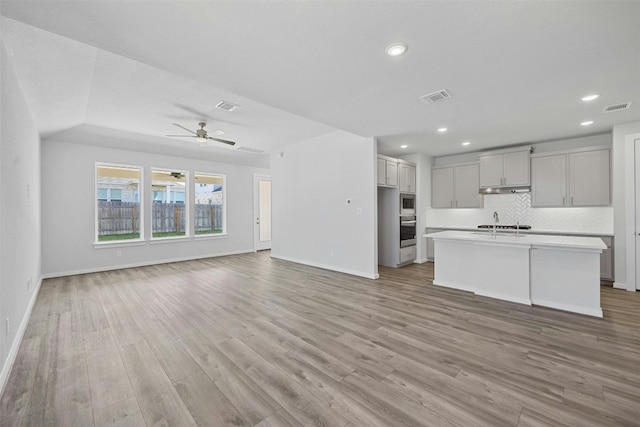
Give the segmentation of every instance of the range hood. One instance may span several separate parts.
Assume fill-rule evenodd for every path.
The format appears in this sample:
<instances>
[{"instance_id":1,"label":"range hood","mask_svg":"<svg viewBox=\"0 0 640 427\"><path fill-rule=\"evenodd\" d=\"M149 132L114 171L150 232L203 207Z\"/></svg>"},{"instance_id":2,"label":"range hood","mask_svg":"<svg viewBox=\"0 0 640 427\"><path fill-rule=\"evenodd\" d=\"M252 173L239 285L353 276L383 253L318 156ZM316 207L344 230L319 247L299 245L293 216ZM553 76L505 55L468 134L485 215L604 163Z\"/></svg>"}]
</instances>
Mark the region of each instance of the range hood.
<instances>
[{"instance_id":1,"label":"range hood","mask_svg":"<svg viewBox=\"0 0 640 427\"><path fill-rule=\"evenodd\" d=\"M517 193L530 192L530 186L516 186L512 187L482 187L479 189L479 193L484 195L491 194L508 194Z\"/></svg>"}]
</instances>

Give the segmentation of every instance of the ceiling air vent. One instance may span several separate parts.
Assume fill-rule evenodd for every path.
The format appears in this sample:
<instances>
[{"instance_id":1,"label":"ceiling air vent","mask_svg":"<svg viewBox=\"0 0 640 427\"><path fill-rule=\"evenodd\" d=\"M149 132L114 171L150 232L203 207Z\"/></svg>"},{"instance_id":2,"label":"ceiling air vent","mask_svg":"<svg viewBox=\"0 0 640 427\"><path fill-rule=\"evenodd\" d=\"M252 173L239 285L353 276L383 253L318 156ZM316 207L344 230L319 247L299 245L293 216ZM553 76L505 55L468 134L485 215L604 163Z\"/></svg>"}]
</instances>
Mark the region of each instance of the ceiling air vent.
<instances>
[{"instance_id":1,"label":"ceiling air vent","mask_svg":"<svg viewBox=\"0 0 640 427\"><path fill-rule=\"evenodd\" d=\"M443 89L420 97L424 102L428 103L432 103L445 100L451 98L452 94L445 89Z\"/></svg>"},{"instance_id":2,"label":"ceiling air vent","mask_svg":"<svg viewBox=\"0 0 640 427\"><path fill-rule=\"evenodd\" d=\"M241 146L236 148L237 151L241 151L254 154L260 154L264 153L264 151L259 149L243 146Z\"/></svg>"},{"instance_id":3,"label":"ceiling air vent","mask_svg":"<svg viewBox=\"0 0 640 427\"><path fill-rule=\"evenodd\" d=\"M631 102L625 102L627 103L623 103L609 106L604 109L605 113L618 111L625 110L630 108Z\"/></svg>"},{"instance_id":4,"label":"ceiling air vent","mask_svg":"<svg viewBox=\"0 0 640 427\"><path fill-rule=\"evenodd\" d=\"M218 108L231 112L236 110L239 106L239 105L226 101L222 100L214 107Z\"/></svg>"}]
</instances>

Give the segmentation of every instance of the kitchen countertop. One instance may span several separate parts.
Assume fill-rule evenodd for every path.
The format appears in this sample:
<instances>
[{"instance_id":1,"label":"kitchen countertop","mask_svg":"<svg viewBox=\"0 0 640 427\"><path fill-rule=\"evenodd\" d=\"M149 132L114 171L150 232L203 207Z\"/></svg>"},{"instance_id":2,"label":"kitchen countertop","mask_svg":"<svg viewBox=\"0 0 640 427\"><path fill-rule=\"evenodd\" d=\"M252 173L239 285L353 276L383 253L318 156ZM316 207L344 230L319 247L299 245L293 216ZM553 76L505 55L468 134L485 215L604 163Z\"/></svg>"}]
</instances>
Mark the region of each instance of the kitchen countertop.
<instances>
[{"instance_id":1,"label":"kitchen countertop","mask_svg":"<svg viewBox=\"0 0 640 427\"><path fill-rule=\"evenodd\" d=\"M587 236L610 237L614 236L613 232L607 233L600 232L580 231L544 230L535 228L537 229L520 230L520 234L542 234L551 235L574 236ZM467 227L445 226L426 226L427 229L436 229L462 231L477 231L491 233L486 229L480 229L476 227ZM500 230L500 232L506 233L511 232L515 234L515 230Z\"/></svg>"},{"instance_id":2,"label":"kitchen countertop","mask_svg":"<svg viewBox=\"0 0 640 427\"><path fill-rule=\"evenodd\" d=\"M476 232L464 231L456 231L452 230L433 233L423 234L423 237L428 237L436 239L466 241L471 243L499 245L516 245L520 246L575 249L590 250L605 250L607 247L603 241L597 237L583 237L567 235L549 235L527 234L521 233L520 237L513 233L497 233L495 240L491 232L483 231L479 231L475 228Z\"/></svg>"}]
</instances>

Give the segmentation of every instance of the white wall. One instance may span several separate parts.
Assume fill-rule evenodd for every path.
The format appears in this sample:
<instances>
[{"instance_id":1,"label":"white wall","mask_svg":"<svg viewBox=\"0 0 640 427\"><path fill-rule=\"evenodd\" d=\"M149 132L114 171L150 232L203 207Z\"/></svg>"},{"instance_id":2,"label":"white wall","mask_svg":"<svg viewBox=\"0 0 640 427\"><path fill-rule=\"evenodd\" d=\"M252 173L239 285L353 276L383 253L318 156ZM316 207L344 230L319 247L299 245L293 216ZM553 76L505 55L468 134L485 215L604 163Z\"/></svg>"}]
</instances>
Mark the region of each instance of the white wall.
<instances>
[{"instance_id":1,"label":"white wall","mask_svg":"<svg viewBox=\"0 0 640 427\"><path fill-rule=\"evenodd\" d=\"M634 199L629 194L633 194L634 182L634 152L632 143L627 142L627 136L640 133L640 121L614 126L613 131L612 155L613 185L614 231L615 242L614 240L615 287L624 288L631 290L635 289L635 274L628 274L627 267L634 268L627 261L628 252L627 245L633 243L626 238L633 235L634 229L627 230L627 219L629 208L628 204L634 204Z\"/></svg>"},{"instance_id":2,"label":"white wall","mask_svg":"<svg viewBox=\"0 0 640 427\"><path fill-rule=\"evenodd\" d=\"M0 340L0 391L4 386L26 325L41 277L40 227L40 139L12 64L11 58L4 45L0 42L0 201ZM5 322L8 317L10 325L9 334L5 330ZM32 283L27 291L27 283L30 279Z\"/></svg>"},{"instance_id":3,"label":"white wall","mask_svg":"<svg viewBox=\"0 0 640 427\"><path fill-rule=\"evenodd\" d=\"M42 231L43 274L47 277L188 259L253 251L253 173L268 173L267 170L245 166L154 154L58 141L55 136L42 142L42 204L43 208ZM150 181L150 168L165 168L189 171L192 184L194 171L226 174L227 236L203 239L193 238L163 242L156 241L132 246L125 243L114 245L94 245L95 235L95 162L144 166L143 185L143 212L151 212L151 195L146 187ZM149 231L150 227L146 220L145 230ZM122 256L116 256L119 250Z\"/></svg>"},{"instance_id":4,"label":"white wall","mask_svg":"<svg viewBox=\"0 0 640 427\"><path fill-rule=\"evenodd\" d=\"M363 138L341 130L284 148L282 157L275 153L271 160L273 223L272 256L278 258L371 278L377 277L377 233L376 148L374 138Z\"/></svg>"}]
</instances>

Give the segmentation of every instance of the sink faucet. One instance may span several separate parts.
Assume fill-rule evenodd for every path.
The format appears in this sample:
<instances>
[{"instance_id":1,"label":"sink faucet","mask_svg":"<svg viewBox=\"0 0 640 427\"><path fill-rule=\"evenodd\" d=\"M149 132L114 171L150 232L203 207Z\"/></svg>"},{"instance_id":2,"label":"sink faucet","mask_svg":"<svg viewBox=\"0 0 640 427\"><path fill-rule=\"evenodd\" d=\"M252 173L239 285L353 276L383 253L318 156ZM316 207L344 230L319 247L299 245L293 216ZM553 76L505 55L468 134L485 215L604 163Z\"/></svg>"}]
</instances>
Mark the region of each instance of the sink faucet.
<instances>
[{"instance_id":1,"label":"sink faucet","mask_svg":"<svg viewBox=\"0 0 640 427\"><path fill-rule=\"evenodd\" d=\"M499 221L499 217L497 211L494 211L493 214L493 221L494 219L493 227L493 231L492 238L495 239L496 239L496 232L497 224Z\"/></svg>"}]
</instances>

